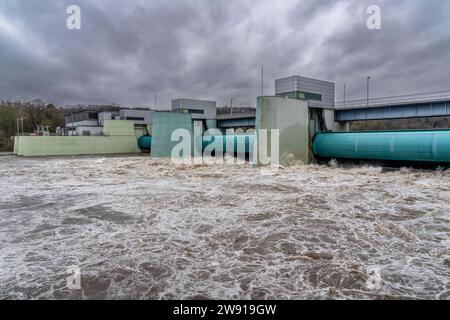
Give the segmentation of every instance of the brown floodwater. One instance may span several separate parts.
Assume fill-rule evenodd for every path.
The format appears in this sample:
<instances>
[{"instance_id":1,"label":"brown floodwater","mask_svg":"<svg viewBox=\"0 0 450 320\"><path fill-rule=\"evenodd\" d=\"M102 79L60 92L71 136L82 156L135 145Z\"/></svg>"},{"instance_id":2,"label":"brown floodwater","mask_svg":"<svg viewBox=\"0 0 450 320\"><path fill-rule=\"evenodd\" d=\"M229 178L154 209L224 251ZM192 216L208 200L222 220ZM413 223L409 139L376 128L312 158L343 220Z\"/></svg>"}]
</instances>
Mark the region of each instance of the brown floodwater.
<instances>
[{"instance_id":1,"label":"brown floodwater","mask_svg":"<svg viewBox=\"0 0 450 320\"><path fill-rule=\"evenodd\" d=\"M267 175L249 165L173 165L170 160L152 159L144 156L107 157L24 158L0 156L0 299L276 299L450 299L450 171L425 172L405 169L384 173L380 167L294 166ZM70 267L80 268L81 277L80 288L67 287Z\"/></svg>"}]
</instances>

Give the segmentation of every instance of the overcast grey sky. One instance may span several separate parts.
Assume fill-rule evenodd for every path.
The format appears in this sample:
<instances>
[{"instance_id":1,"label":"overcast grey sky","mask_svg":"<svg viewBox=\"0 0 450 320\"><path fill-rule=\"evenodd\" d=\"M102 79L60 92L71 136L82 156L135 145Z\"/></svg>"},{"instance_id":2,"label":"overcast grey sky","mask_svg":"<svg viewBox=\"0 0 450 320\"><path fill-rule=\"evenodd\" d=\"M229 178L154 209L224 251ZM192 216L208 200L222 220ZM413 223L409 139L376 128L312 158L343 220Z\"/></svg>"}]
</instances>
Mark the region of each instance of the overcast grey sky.
<instances>
[{"instance_id":1,"label":"overcast grey sky","mask_svg":"<svg viewBox=\"0 0 450 320\"><path fill-rule=\"evenodd\" d=\"M205 98L217 100L219 106L229 103L231 96L238 105L255 105L256 96L260 94L260 65L265 67L265 94L274 94L274 79L297 74L336 82L336 100L342 100L343 84L347 83L347 98L365 98L365 77L372 76L372 96L393 95L426 91L450 90L450 0L398 0L394 1L360 0L337 1L325 0L289 0L277 1L213 0L209 1L91 0L0 0L0 99L15 99L30 100L38 97L58 104L115 102L125 106L154 106L154 92L158 92L158 106L168 107L169 97ZM66 25L66 7L76 3L81 9L81 30L67 30ZM382 30L369 30L366 25L367 16L366 9L371 3L381 7Z\"/></svg>"}]
</instances>

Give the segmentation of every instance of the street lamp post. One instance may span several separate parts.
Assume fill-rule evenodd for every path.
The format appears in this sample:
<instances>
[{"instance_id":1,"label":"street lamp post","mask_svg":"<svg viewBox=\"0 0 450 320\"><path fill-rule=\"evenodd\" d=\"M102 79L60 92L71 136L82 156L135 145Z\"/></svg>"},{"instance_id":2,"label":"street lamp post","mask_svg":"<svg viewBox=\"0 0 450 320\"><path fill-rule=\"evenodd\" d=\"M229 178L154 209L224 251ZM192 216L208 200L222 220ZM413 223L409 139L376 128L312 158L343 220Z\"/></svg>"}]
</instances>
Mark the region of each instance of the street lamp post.
<instances>
[{"instance_id":1,"label":"street lamp post","mask_svg":"<svg viewBox=\"0 0 450 320\"><path fill-rule=\"evenodd\" d=\"M264 96L264 68L265 67L261 66L261 96Z\"/></svg>"},{"instance_id":2,"label":"street lamp post","mask_svg":"<svg viewBox=\"0 0 450 320\"><path fill-rule=\"evenodd\" d=\"M369 75L367 78L367 92L366 109L366 116L365 114L366 118L365 120L366 124L366 129L367 131L368 117L369 100L369 82L371 79L371 78Z\"/></svg>"},{"instance_id":3,"label":"street lamp post","mask_svg":"<svg viewBox=\"0 0 450 320\"><path fill-rule=\"evenodd\" d=\"M233 113L233 98L231 98L230 101L230 112L232 116Z\"/></svg>"},{"instance_id":4,"label":"street lamp post","mask_svg":"<svg viewBox=\"0 0 450 320\"><path fill-rule=\"evenodd\" d=\"M344 89L343 102L345 108L346 96L346 85L344 82Z\"/></svg>"}]
</instances>

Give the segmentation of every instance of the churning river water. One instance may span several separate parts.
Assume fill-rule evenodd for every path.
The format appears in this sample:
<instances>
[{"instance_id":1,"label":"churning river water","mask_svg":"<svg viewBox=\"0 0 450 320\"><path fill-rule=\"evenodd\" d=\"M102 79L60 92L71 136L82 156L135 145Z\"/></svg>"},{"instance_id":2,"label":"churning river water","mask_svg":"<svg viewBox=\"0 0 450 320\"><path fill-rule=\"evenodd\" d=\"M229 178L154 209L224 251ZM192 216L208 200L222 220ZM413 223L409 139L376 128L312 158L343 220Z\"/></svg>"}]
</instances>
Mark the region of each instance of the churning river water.
<instances>
[{"instance_id":1,"label":"churning river water","mask_svg":"<svg viewBox=\"0 0 450 320\"><path fill-rule=\"evenodd\" d=\"M343 168L312 165L289 167L267 176L251 166L190 165L176 166L171 161L144 157L108 157L24 158L0 156L0 299L95 299L335 299L352 298L375 299L425 298L430 299L450 299L450 171L424 172L405 170L384 173L380 167ZM80 271L80 287L67 286L73 267Z\"/></svg>"}]
</instances>

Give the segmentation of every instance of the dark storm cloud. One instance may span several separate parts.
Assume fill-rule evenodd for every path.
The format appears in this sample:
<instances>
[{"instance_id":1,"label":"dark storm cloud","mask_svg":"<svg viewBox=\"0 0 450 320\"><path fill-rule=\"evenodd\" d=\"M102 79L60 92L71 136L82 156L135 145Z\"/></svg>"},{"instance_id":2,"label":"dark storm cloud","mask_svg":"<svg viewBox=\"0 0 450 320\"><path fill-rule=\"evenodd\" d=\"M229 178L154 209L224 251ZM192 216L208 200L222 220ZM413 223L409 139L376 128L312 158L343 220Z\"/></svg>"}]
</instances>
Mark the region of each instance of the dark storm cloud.
<instances>
[{"instance_id":1,"label":"dark storm cloud","mask_svg":"<svg viewBox=\"0 0 450 320\"><path fill-rule=\"evenodd\" d=\"M169 98L184 97L215 99L222 105L227 103L232 96L238 104L254 105L255 98L260 92L260 65L265 65L265 94L273 94L273 79L296 74L336 81L336 99L341 100L343 83L347 84L348 96L355 98L363 97L365 92L365 76L371 75L373 95L386 95L449 89L450 79L450 3L446 1L360 1L231 1L130 1L120 0L86 1L49 1L3 0L0 4L0 98L28 100L39 97L59 104L74 103L104 103L115 102L124 105L153 106L156 91L160 107L167 107ZM80 5L82 12L82 29L73 31L66 29L66 7L71 4ZM366 8L372 4L381 6L382 30L368 30L366 26Z\"/></svg>"}]
</instances>

